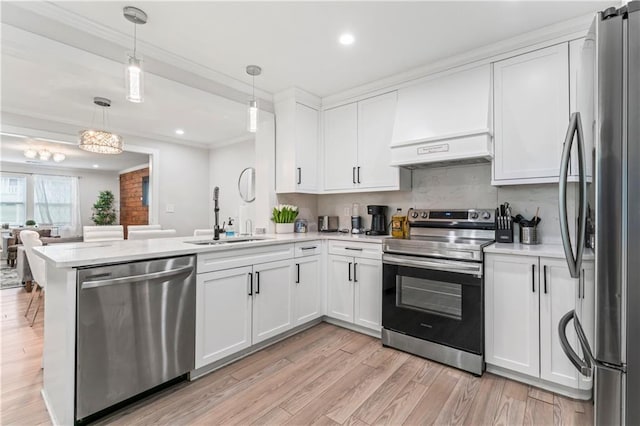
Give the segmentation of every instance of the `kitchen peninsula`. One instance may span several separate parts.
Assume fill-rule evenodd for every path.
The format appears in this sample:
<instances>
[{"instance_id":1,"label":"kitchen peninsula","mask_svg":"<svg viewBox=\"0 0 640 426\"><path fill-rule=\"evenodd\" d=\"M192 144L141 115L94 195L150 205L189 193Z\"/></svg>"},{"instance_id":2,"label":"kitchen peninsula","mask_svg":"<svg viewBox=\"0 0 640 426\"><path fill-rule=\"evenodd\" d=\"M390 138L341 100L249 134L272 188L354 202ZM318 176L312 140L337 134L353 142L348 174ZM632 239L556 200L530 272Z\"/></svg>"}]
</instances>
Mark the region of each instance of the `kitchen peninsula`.
<instances>
[{"instance_id":1,"label":"kitchen peninsula","mask_svg":"<svg viewBox=\"0 0 640 426\"><path fill-rule=\"evenodd\" d=\"M140 351L145 335L140 333L131 338L132 342L119 341L132 325L139 326L138 311L152 310L154 302L163 307L157 316L151 312L147 321L177 319L176 334L160 337L161 343L152 341L149 345L159 353L155 360L166 371L166 352L179 351L177 359L188 357L188 368L177 375L188 373L192 379L318 323L326 311L329 322L375 336L380 336L380 312L382 253L381 244L385 237L310 233L269 235L204 242L203 237L191 237L70 244L37 248L38 254L46 259L48 282L45 302L44 371L44 387L42 393L51 416L56 424L67 424L80 420L137 394L139 390L128 395L121 389L123 397L108 403L100 401L78 404L80 384L86 378L77 366L82 360L81 327L91 330L92 347L98 345L95 334L107 340L117 338L118 342L109 341L110 350L120 353L101 356L104 368L85 368L86 371L125 367L114 367L130 342L133 351ZM359 309L343 316L343 294L327 294L324 285L326 258L327 253L353 260L362 258L363 270L349 297ZM190 311L190 315L173 317L175 311L164 306L178 298L183 299L188 287L177 292L169 277L182 278L189 276L194 275L195 291L190 303L180 305L177 311ZM90 292L88 299L94 306L84 311L81 292ZM152 292L161 286L168 296L156 300ZM128 272L115 278L110 271L123 265ZM146 289L136 294L124 285L133 283ZM110 333L106 328L113 322L120 323L121 328ZM188 349L183 348L186 336L194 336ZM114 298L115 288L125 289L122 295ZM138 295L143 297L140 305L131 305ZM116 322L104 318L115 313ZM103 388L113 390L108 383L102 383ZM332 310L340 311L341 315L331 315ZM110 293L95 293L106 288ZM166 380L152 382L152 387ZM83 412L85 405L94 407ZM95 357L86 357L95 364ZM151 359L149 369L155 368Z\"/></svg>"}]
</instances>

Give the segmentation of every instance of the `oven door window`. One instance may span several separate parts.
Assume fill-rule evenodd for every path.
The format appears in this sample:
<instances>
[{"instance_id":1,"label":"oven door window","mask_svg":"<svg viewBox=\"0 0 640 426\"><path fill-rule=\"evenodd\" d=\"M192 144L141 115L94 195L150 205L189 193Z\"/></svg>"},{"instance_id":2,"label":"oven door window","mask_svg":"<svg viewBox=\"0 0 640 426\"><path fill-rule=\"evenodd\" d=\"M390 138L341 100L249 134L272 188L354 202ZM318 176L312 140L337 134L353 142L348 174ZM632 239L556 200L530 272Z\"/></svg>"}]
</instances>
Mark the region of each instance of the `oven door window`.
<instances>
[{"instance_id":1,"label":"oven door window","mask_svg":"<svg viewBox=\"0 0 640 426\"><path fill-rule=\"evenodd\" d=\"M458 284L439 281L408 276L396 276L396 306L399 308L405 308L453 319L458 320L462 320L462 285Z\"/></svg>"}]
</instances>

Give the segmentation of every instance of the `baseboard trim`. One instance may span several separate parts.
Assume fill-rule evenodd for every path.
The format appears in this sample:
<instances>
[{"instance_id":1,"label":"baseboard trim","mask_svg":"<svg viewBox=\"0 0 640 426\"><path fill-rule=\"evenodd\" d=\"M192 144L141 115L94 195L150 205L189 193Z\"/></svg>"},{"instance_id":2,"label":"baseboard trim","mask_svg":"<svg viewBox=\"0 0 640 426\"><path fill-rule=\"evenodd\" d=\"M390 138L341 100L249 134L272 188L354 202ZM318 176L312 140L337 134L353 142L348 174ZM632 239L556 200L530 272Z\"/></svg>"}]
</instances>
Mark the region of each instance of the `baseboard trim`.
<instances>
[{"instance_id":1,"label":"baseboard trim","mask_svg":"<svg viewBox=\"0 0 640 426\"><path fill-rule=\"evenodd\" d=\"M42 388L41 391L41 395L43 399L46 409L51 421L54 425L60 425L61 423L57 421L57 420L51 408L46 392L44 388Z\"/></svg>"},{"instance_id":2,"label":"baseboard trim","mask_svg":"<svg viewBox=\"0 0 640 426\"><path fill-rule=\"evenodd\" d=\"M368 335L375 338L381 338L381 331L377 331L351 323L325 316L321 318L324 322L354 331L363 334Z\"/></svg>"},{"instance_id":3,"label":"baseboard trim","mask_svg":"<svg viewBox=\"0 0 640 426\"><path fill-rule=\"evenodd\" d=\"M571 398L581 400L590 400L592 397L592 390L580 390L557 384L549 382L539 378L529 376L493 365L486 364L486 372L487 372L513 380Z\"/></svg>"}]
</instances>

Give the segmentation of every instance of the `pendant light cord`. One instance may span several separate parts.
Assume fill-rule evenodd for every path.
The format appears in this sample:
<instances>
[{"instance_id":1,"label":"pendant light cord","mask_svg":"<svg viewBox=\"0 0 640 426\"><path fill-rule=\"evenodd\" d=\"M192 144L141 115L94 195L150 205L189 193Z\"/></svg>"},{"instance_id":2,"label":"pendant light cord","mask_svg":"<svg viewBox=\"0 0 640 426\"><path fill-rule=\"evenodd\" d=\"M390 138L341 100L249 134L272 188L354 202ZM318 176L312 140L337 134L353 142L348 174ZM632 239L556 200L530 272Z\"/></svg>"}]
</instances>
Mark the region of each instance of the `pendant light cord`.
<instances>
[{"instance_id":1,"label":"pendant light cord","mask_svg":"<svg viewBox=\"0 0 640 426\"><path fill-rule=\"evenodd\" d=\"M133 56L135 60L136 58L136 54L137 36L137 25L134 21L134 45Z\"/></svg>"}]
</instances>

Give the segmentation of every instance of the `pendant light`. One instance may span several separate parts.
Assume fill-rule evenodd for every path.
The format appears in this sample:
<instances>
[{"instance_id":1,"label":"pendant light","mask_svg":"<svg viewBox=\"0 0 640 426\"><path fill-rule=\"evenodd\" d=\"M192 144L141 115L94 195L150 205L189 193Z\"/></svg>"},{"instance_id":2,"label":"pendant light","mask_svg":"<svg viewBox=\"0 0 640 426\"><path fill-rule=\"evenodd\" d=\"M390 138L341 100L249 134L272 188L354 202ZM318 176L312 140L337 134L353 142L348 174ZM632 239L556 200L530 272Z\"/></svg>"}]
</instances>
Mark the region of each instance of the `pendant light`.
<instances>
[{"instance_id":1,"label":"pendant light","mask_svg":"<svg viewBox=\"0 0 640 426\"><path fill-rule=\"evenodd\" d=\"M252 133L254 133L257 131L258 123L258 103L255 97L255 76L260 75L262 70L260 66L254 65L248 65L246 68L246 73L252 76L252 96L248 104L247 126L247 130Z\"/></svg>"},{"instance_id":2,"label":"pendant light","mask_svg":"<svg viewBox=\"0 0 640 426\"><path fill-rule=\"evenodd\" d=\"M107 126L107 108L111 107L111 102L108 98L94 97L94 104L102 108L102 126L103 130L93 130L95 129L84 130L79 133L79 147L84 150L96 153L107 154L120 154L123 150L123 138L116 134L110 132L106 130Z\"/></svg>"},{"instance_id":3,"label":"pendant light","mask_svg":"<svg viewBox=\"0 0 640 426\"><path fill-rule=\"evenodd\" d=\"M144 25L147 21L147 14L139 8L128 6L123 9L124 17L134 24L134 42L132 55L128 55L128 62L125 71L126 89L127 93L126 98L129 102L140 103L144 101L144 75L142 67L142 58L136 57L137 31L137 24Z\"/></svg>"}]
</instances>

